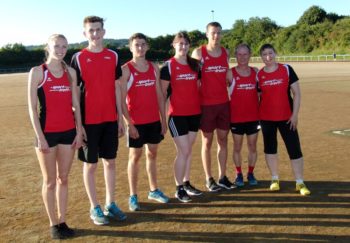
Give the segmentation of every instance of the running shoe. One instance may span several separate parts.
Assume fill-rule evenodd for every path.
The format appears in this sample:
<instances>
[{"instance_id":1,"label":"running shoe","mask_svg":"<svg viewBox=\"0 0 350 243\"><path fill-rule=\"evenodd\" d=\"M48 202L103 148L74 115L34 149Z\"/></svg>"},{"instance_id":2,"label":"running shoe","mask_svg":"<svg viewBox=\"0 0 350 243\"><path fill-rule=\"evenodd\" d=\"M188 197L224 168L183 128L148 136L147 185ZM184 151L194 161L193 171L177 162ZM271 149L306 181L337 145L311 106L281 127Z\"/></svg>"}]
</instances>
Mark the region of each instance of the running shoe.
<instances>
[{"instance_id":1,"label":"running shoe","mask_svg":"<svg viewBox=\"0 0 350 243\"><path fill-rule=\"evenodd\" d=\"M280 190L279 181L280 180L272 180L270 186L270 190L273 191L279 191Z\"/></svg>"},{"instance_id":2,"label":"running shoe","mask_svg":"<svg viewBox=\"0 0 350 243\"><path fill-rule=\"evenodd\" d=\"M239 173L236 175L235 184L237 187L243 187L244 185L244 181L242 173Z\"/></svg>"},{"instance_id":3,"label":"running shoe","mask_svg":"<svg viewBox=\"0 0 350 243\"><path fill-rule=\"evenodd\" d=\"M227 177L227 176L222 177L224 178L219 179L219 181L218 185L223 188L227 190L231 190L237 187L232 183L231 183Z\"/></svg>"},{"instance_id":4,"label":"running shoe","mask_svg":"<svg viewBox=\"0 0 350 243\"><path fill-rule=\"evenodd\" d=\"M180 189L176 191L175 196L180 202L182 202L186 203L192 201L190 197L187 193L183 187L180 187L182 188L178 188Z\"/></svg>"},{"instance_id":5,"label":"running shoe","mask_svg":"<svg viewBox=\"0 0 350 243\"><path fill-rule=\"evenodd\" d=\"M247 177L248 183L249 185L254 186L258 184L258 182L255 177L253 173L248 173Z\"/></svg>"},{"instance_id":6,"label":"running shoe","mask_svg":"<svg viewBox=\"0 0 350 243\"><path fill-rule=\"evenodd\" d=\"M99 225L104 225L109 223L109 221L105 216L103 213L102 209L101 209L100 205L97 205L96 207L90 210L90 218L93 220L94 224Z\"/></svg>"},{"instance_id":7,"label":"running shoe","mask_svg":"<svg viewBox=\"0 0 350 243\"><path fill-rule=\"evenodd\" d=\"M213 178L214 177L212 177L208 179L206 183L206 186L210 192L216 192L221 190L222 188L219 186L218 185Z\"/></svg>"},{"instance_id":8,"label":"running shoe","mask_svg":"<svg viewBox=\"0 0 350 243\"><path fill-rule=\"evenodd\" d=\"M140 207L138 201L137 195L136 194L129 197L129 210L132 211L139 211L140 209Z\"/></svg>"},{"instance_id":9,"label":"running shoe","mask_svg":"<svg viewBox=\"0 0 350 243\"><path fill-rule=\"evenodd\" d=\"M193 196L198 196L203 194L203 192L199 190L190 184L190 182L185 182L184 185L184 189L187 193L188 195Z\"/></svg>"},{"instance_id":10,"label":"running shoe","mask_svg":"<svg viewBox=\"0 0 350 243\"><path fill-rule=\"evenodd\" d=\"M68 227L68 225L64 222L62 223L61 223L57 226L59 226L59 229L61 233L64 237L73 237L75 234L74 230Z\"/></svg>"},{"instance_id":11,"label":"running shoe","mask_svg":"<svg viewBox=\"0 0 350 243\"><path fill-rule=\"evenodd\" d=\"M304 183L296 183L296 191L299 191L301 195L310 195L311 193L309 189L308 189Z\"/></svg>"},{"instance_id":12,"label":"running shoe","mask_svg":"<svg viewBox=\"0 0 350 243\"><path fill-rule=\"evenodd\" d=\"M161 190L157 189L153 191L150 191L148 195L148 199L157 201L161 203L167 203L169 202L169 198L165 195L164 194Z\"/></svg>"},{"instance_id":13,"label":"running shoe","mask_svg":"<svg viewBox=\"0 0 350 243\"><path fill-rule=\"evenodd\" d=\"M108 217L113 218L117 220L122 221L126 219L127 217L120 209L115 203L116 202L112 202L111 204L105 206L104 214Z\"/></svg>"}]
</instances>

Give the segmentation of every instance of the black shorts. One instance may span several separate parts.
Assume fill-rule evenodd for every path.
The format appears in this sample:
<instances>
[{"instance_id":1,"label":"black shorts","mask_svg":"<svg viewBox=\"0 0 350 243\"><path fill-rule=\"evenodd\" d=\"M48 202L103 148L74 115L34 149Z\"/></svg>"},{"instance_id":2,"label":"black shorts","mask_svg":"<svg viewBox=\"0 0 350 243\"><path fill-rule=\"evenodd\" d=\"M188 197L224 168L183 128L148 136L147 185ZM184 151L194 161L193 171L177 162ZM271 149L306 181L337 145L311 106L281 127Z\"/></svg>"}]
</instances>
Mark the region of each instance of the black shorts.
<instances>
[{"instance_id":1,"label":"black shorts","mask_svg":"<svg viewBox=\"0 0 350 243\"><path fill-rule=\"evenodd\" d=\"M59 144L63 144L67 145L72 144L76 136L76 130L75 128L70 130L61 132L44 132L44 135L49 147L53 147ZM35 143L35 147L38 147L38 142L36 138Z\"/></svg>"},{"instance_id":2,"label":"black shorts","mask_svg":"<svg viewBox=\"0 0 350 243\"><path fill-rule=\"evenodd\" d=\"M164 138L164 137L161 133L161 125L160 121L155 122L146 124L136 125L135 126L138 131L139 135L139 139L135 139L131 138L128 134L128 142L127 146L133 148L142 148L144 144L159 144Z\"/></svg>"},{"instance_id":3,"label":"black shorts","mask_svg":"<svg viewBox=\"0 0 350 243\"><path fill-rule=\"evenodd\" d=\"M79 160L89 163L98 163L98 158L111 159L115 159L118 147L118 125L117 121L113 122L106 122L99 124L90 124L84 126L86 133L87 137L87 141L84 142L87 144L80 148L78 152L78 156Z\"/></svg>"},{"instance_id":4,"label":"black shorts","mask_svg":"<svg viewBox=\"0 0 350 243\"><path fill-rule=\"evenodd\" d=\"M251 135L256 133L261 129L259 121L254 121L252 122L233 123L230 124L231 130L231 131L233 134L242 135L246 134L247 135Z\"/></svg>"},{"instance_id":5,"label":"black shorts","mask_svg":"<svg viewBox=\"0 0 350 243\"><path fill-rule=\"evenodd\" d=\"M200 124L201 118L201 114L197 114L199 115L183 116L169 116L168 124L170 132L172 137L176 137L188 134L190 131L193 132L198 132Z\"/></svg>"},{"instance_id":6,"label":"black shorts","mask_svg":"<svg viewBox=\"0 0 350 243\"><path fill-rule=\"evenodd\" d=\"M264 154L277 154L277 129L278 129L285 144L290 159L292 160L301 158L303 156L301 149L300 142L297 130L294 131L290 129L290 124L287 124L287 121L261 121L261 126L263 135L264 143Z\"/></svg>"}]
</instances>

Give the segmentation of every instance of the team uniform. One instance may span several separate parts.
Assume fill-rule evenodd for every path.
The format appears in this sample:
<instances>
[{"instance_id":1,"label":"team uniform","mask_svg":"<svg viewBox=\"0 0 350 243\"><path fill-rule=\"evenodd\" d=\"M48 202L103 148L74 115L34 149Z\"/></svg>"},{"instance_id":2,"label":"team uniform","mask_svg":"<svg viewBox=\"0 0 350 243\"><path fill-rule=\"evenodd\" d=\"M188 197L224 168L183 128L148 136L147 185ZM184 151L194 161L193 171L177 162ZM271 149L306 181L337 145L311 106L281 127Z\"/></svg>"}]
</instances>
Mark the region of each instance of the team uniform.
<instances>
[{"instance_id":1,"label":"team uniform","mask_svg":"<svg viewBox=\"0 0 350 243\"><path fill-rule=\"evenodd\" d=\"M231 70L233 78L229 88L230 101L231 127L231 132L234 134L243 135L245 134L250 135L254 134L258 132L260 128L259 121L259 102L258 97L256 76L256 72L254 68L250 67L250 76L241 76L234 67Z\"/></svg>"},{"instance_id":2,"label":"team uniform","mask_svg":"<svg viewBox=\"0 0 350 243\"><path fill-rule=\"evenodd\" d=\"M287 123L291 116L293 111L293 101L291 95L290 86L299 80L292 67L286 64L278 64L278 68L273 72L269 73L264 71L264 69L259 70L257 75L258 81L258 86L261 93L259 112L264 141L264 152L267 154L277 154L277 129L279 130L287 148L290 159L298 159L302 157L301 147L297 130L293 131Z\"/></svg>"},{"instance_id":3,"label":"team uniform","mask_svg":"<svg viewBox=\"0 0 350 243\"><path fill-rule=\"evenodd\" d=\"M72 66L77 71L78 83L81 93L80 100L83 124L87 135L86 145L79 149L78 158L85 162L96 163L99 157L107 159L115 159L118 146L118 118L116 105L115 82L121 76L122 72L117 53L111 50L104 48L100 53L94 53L85 49L75 54L72 59Z\"/></svg>"},{"instance_id":4,"label":"team uniform","mask_svg":"<svg viewBox=\"0 0 350 243\"><path fill-rule=\"evenodd\" d=\"M72 106L72 98L71 87L67 72L65 71L61 77L57 78L50 72L45 64L41 65L43 72L43 79L38 86L37 93L40 106L39 119L42 130L50 148L59 144L72 144L76 135L75 122Z\"/></svg>"},{"instance_id":5,"label":"team uniform","mask_svg":"<svg viewBox=\"0 0 350 243\"><path fill-rule=\"evenodd\" d=\"M217 128L224 130L229 130L230 122L230 109L226 78L226 73L229 67L227 53L225 48L221 47L222 54L218 57L213 57L209 55L205 45L201 47L202 58L201 60L202 72L200 94L202 109L202 119L200 127L203 132L213 132Z\"/></svg>"},{"instance_id":6,"label":"team uniform","mask_svg":"<svg viewBox=\"0 0 350 243\"><path fill-rule=\"evenodd\" d=\"M140 72L134 67L131 62L126 63L126 64L130 71L130 76L127 85L127 91L128 89L126 100L131 121L138 131L139 135L139 139L134 139L129 136L128 139L128 147L140 148L145 144L159 144L164 137L161 133L161 127L159 109L156 88L156 73L152 63L148 61L148 70L144 72Z\"/></svg>"},{"instance_id":7,"label":"team uniform","mask_svg":"<svg viewBox=\"0 0 350 243\"><path fill-rule=\"evenodd\" d=\"M169 110L168 112L169 116L168 126L172 137L176 137L188 134L190 132L197 132L199 128L201 115L200 102L200 97L198 83L200 72L196 72L191 69L189 65L180 64L174 57L169 59L161 69L161 80L169 81L170 83L171 90Z\"/></svg>"}]
</instances>

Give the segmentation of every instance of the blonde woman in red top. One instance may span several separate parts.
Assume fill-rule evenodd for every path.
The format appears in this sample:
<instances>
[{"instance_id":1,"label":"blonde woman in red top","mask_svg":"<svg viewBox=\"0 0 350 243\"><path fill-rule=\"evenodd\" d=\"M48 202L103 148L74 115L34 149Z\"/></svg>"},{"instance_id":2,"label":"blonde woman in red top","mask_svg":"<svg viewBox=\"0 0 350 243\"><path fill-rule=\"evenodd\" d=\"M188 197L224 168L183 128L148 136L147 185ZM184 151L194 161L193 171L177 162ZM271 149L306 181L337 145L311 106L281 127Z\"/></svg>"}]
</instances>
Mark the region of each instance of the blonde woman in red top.
<instances>
[{"instance_id":1,"label":"blonde woman in red top","mask_svg":"<svg viewBox=\"0 0 350 243\"><path fill-rule=\"evenodd\" d=\"M68 45L67 40L62 34L53 34L49 39L45 49L47 58L46 62L42 65L38 66L32 68L29 74L28 85L28 100L30 119L34 129L36 137L36 144L35 148L43 177L42 194L43 199L50 223L50 234L53 239L60 239L73 236L75 232L67 226L65 217L68 198L68 177L73 160L74 153L82 144L82 125L76 85L77 80L75 71L66 65L63 59L67 52ZM55 205L57 202L57 216L55 210ZM40 103L40 112L36 109ZM74 113L72 109L74 106Z\"/></svg>"}]
</instances>

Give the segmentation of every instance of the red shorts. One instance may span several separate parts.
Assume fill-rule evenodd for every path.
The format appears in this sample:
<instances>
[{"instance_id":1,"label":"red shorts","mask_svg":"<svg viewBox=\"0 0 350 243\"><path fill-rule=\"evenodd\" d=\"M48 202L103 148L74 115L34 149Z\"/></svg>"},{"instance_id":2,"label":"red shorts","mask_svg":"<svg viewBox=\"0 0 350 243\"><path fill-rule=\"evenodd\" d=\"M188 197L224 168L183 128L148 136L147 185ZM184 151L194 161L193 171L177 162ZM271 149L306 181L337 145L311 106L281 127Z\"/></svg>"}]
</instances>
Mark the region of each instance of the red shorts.
<instances>
[{"instance_id":1,"label":"red shorts","mask_svg":"<svg viewBox=\"0 0 350 243\"><path fill-rule=\"evenodd\" d=\"M213 105L201 106L202 114L200 128L203 132L210 133L214 131L216 129L226 130L230 130L230 104L229 102L221 104L215 105Z\"/></svg>"}]
</instances>

